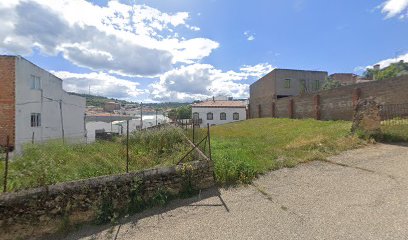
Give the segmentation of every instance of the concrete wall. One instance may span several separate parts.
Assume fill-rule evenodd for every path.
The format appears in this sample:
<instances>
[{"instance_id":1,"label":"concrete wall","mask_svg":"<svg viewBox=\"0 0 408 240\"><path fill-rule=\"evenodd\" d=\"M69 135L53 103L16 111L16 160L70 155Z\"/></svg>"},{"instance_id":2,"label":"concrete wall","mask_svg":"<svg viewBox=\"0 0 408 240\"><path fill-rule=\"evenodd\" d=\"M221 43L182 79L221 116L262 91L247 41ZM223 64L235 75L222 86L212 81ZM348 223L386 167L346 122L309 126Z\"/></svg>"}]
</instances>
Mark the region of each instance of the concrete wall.
<instances>
[{"instance_id":1,"label":"concrete wall","mask_svg":"<svg viewBox=\"0 0 408 240\"><path fill-rule=\"evenodd\" d=\"M246 120L246 108L226 108L204 107L192 107L192 113L194 114L195 112L199 113L199 118L202 119L202 124L201 122L200 127L204 128L207 127L207 122L211 125L218 125L239 121ZM220 113L222 113L223 112L227 113L226 114L226 120L220 120ZM213 120L207 120L207 113L210 113L209 112L213 113ZM235 113L239 113L239 120L233 120L233 114Z\"/></svg>"},{"instance_id":2,"label":"concrete wall","mask_svg":"<svg viewBox=\"0 0 408 240\"><path fill-rule=\"evenodd\" d=\"M98 215L115 213L123 216L143 204L148 204L156 194L171 196L176 196L181 192L188 190L186 186L191 186L196 190L208 188L214 185L212 161L197 161L171 167L152 169L134 173L102 177L79 181L65 183L13 193L0 194L0 207L1 211L0 218L0 238L4 240L13 239L31 239L53 233L64 227L94 221Z\"/></svg>"},{"instance_id":3,"label":"concrete wall","mask_svg":"<svg viewBox=\"0 0 408 240\"><path fill-rule=\"evenodd\" d=\"M0 146L5 146L7 136L9 136L11 145L14 145L15 137L15 74L15 57L1 56L0 59Z\"/></svg>"},{"instance_id":4,"label":"concrete wall","mask_svg":"<svg viewBox=\"0 0 408 240\"><path fill-rule=\"evenodd\" d=\"M62 88L62 80L21 57L16 57L16 107L15 111L16 117L16 148L17 152L21 152L23 144L31 142L34 133L34 142L42 142L53 139L62 139L62 124L64 127L65 140L72 142L85 141L85 98L68 94ZM41 113L41 127L31 127L31 113ZM41 81L41 89L31 89L31 75L40 77ZM59 101L62 101L62 113L63 125L61 122L60 106Z\"/></svg>"},{"instance_id":5,"label":"concrete wall","mask_svg":"<svg viewBox=\"0 0 408 240\"><path fill-rule=\"evenodd\" d=\"M354 105L359 99L371 97L376 97L381 104L399 104L408 103L408 76L403 76L393 79L356 84L311 94L274 100L269 100L262 102L256 102L261 108L261 117L298 118L315 118L323 120L352 120ZM250 105L251 111L251 118L255 118L259 117L259 108ZM272 109L274 108L275 110L274 115ZM291 108L291 100L292 102L292 111Z\"/></svg>"}]
</instances>

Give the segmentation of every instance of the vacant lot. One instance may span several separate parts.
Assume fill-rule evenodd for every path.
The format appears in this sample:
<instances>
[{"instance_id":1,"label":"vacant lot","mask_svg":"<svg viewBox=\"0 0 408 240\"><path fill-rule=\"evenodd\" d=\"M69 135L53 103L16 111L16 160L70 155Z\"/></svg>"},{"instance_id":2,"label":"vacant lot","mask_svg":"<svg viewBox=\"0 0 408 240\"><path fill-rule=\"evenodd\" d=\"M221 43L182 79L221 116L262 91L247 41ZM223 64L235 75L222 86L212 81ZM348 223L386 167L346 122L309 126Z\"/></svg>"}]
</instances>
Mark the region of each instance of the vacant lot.
<instances>
[{"instance_id":1,"label":"vacant lot","mask_svg":"<svg viewBox=\"0 0 408 240\"><path fill-rule=\"evenodd\" d=\"M82 144L64 145L61 141L57 141L34 145L28 144L23 155L14 159L10 162L8 180L8 191L14 191L26 188L53 184L59 182L69 181L88 178L105 175L117 174L126 172L126 137L116 139L114 142L103 141L90 144ZM185 143L182 130L173 128L167 128L158 130L139 132L134 133L130 136L129 153L129 171L135 171L162 165L172 165L176 163L188 149L189 146ZM3 183L4 164L1 160L0 169L0 183Z\"/></svg>"},{"instance_id":2,"label":"vacant lot","mask_svg":"<svg viewBox=\"0 0 408 240\"><path fill-rule=\"evenodd\" d=\"M223 183L240 182L248 183L255 175L284 167L292 167L300 163L315 160L321 160L331 155L337 154L343 151L360 147L366 144L366 142L356 137L350 135L351 123L344 121L326 121L282 119L262 118L218 126L211 127L213 154L213 158L215 162L215 166L216 176L219 182Z\"/></svg>"},{"instance_id":3,"label":"vacant lot","mask_svg":"<svg viewBox=\"0 0 408 240\"><path fill-rule=\"evenodd\" d=\"M212 151L216 177L219 183L249 183L259 174L285 167L291 167L303 162L324 159L328 156L366 145L365 141L350 135L351 123L342 121L322 121L308 120L270 119L256 119L218 126L211 128ZM8 191L11 191L61 182L113 174L124 173L126 168L126 147L124 138L120 138L113 142L99 142L87 145L64 145L60 142L52 142L40 145L27 145L24 155L13 160L10 164ZM135 133L130 136L130 171L135 171L160 165L169 165L177 163L191 147L184 142L182 130L170 128ZM196 133L197 139L202 139L207 131L201 130ZM3 163L0 167L0 176L3 180Z\"/></svg>"}]
</instances>

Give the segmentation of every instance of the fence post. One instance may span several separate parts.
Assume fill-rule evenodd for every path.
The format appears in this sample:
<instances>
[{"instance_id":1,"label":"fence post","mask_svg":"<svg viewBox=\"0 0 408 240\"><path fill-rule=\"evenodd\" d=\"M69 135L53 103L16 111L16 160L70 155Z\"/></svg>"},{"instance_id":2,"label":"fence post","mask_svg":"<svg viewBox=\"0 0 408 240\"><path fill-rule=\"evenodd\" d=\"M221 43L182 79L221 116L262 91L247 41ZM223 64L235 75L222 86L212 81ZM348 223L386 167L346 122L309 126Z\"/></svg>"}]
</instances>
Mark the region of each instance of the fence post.
<instances>
[{"instance_id":1,"label":"fence post","mask_svg":"<svg viewBox=\"0 0 408 240\"><path fill-rule=\"evenodd\" d=\"M8 172L8 168L9 152L10 145L9 140L10 142L9 137L7 134L6 143L6 156L5 160L4 177L4 185L3 192L6 192L7 190L7 184Z\"/></svg>"},{"instance_id":2,"label":"fence post","mask_svg":"<svg viewBox=\"0 0 408 240\"><path fill-rule=\"evenodd\" d=\"M289 111L289 118L292 119L294 118L294 101L295 100L291 99L289 101L288 111L289 109L288 113Z\"/></svg>"},{"instance_id":3,"label":"fence post","mask_svg":"<svg viewBox=\"0 0 408 240\"><path fill-rule=\"evenodd\" d=\"M126 148L127 155L126 160L126 173L130 172L129 171L129 120L127 120L127 133Z\"/></svg>"},{"instance_id":4,"label":"fence post","mask_svg":"<svg viewBox=\"0 0 408 240\"><path fill-rule=\"evenodd\" d=\"M320 103L320 95L315 95L314 98L315 115L315 117L316 120L321 120L321 116Z\"/></svg>"},{"instance_id":5,"label":"fence post","mask_svg":"<svg viewBox=\"0 0 408 240\"><path fill-rule=\"evenodd\" d=\"M272 112L271 117L274 118L276 117L276 112L275 114L276 109L275 102L272 102L271 110Z\"/></svg>"},{"instance_id":6,"label":"fence post","mask_svg":"<svg viewBox=\"0 0 408 240\"><path fill-rule=\"evenodd\" d=\"M194 145L195 143L195 125L193 122L192 131L192 140L194 141L192 141Z\"/></svg>"},{"instance_id":7,"label":"fence post","mask_svg":"<svg viewBox=\"0 0 408 240\"><path fill-rule=\"evenodd\" d=\"M36 133L32 132L32 144L34 144L35 134Z\"/></svg>"},{"instance_id":8,"label":"fence post","mask_svg":"<svg viewBox=\"0 0 408 240\"><path fill-rule=\"evenodd\" d=\"M258 107L258 117L261 118L262 117L262 113L261 104L259 104Z\"/></svg>"},{"instance_id":9,"label":"fence post","mask_svg":"<svg viewBox=\"0 0 408 240\"><path fill-rule=\"evenodd\" d=\"M211 142L210 138L211 140L210 133L210 125L211 124L207 123L207 135L208 139L209 153L209 158L212 162L211 146Z\"/></svg>"}]
</instances>

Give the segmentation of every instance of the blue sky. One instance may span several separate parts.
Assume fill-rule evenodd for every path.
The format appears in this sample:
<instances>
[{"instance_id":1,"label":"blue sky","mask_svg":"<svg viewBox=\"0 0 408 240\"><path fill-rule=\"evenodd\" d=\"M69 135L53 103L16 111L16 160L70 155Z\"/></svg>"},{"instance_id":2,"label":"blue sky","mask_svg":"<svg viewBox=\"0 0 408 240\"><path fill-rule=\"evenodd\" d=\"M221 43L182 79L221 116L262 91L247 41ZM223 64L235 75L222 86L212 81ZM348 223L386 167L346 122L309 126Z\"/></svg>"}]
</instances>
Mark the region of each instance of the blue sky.
<instances>
[{"instance_id":1,"label":"blue sky","mask_svg":"<svg viewBox=\"0 0 408 240\"><path fill-rule=\"evenodd\" d=\"M4 24L0 30L0 54L19 54L64 79L64 88L69 91L88 92L89 86L92 94L138 101L188 101L205 98L214 95L228 95L236 97L248 97L248 86L274 68L284 68L324 70L330 73L341 72L361 73L365 67L378 63L384 66L401 59L408 61L408 0L344 0L338 1L316 0L256 0L252 1L230 0L171 0L75 1L61 0L49 1L43 0L9 1L0 2L0 21Z\"/></svg>"}]
</instances>

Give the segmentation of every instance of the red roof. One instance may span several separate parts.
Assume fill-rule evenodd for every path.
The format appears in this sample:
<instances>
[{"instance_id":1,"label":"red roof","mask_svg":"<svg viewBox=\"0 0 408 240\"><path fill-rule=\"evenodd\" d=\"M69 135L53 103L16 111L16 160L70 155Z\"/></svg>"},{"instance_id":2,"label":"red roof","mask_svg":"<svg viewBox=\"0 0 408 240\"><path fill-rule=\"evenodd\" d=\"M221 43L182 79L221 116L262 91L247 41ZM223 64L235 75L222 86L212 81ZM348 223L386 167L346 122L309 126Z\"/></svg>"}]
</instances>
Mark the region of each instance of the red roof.
<instances>
[{"instance_id":1,"label":"red roof","mask_svg":"<svg viewBox=\"0 0 408 240\"><path fill-rule=\"evenodd\" d=\"M217 101L210 100L212 101L207 101L199 103L192 104L192 107L198 107L205 108L203 107L222 108L245 108L246 106L244 102L238 101Z\"/></svg>"}]
</instances>

